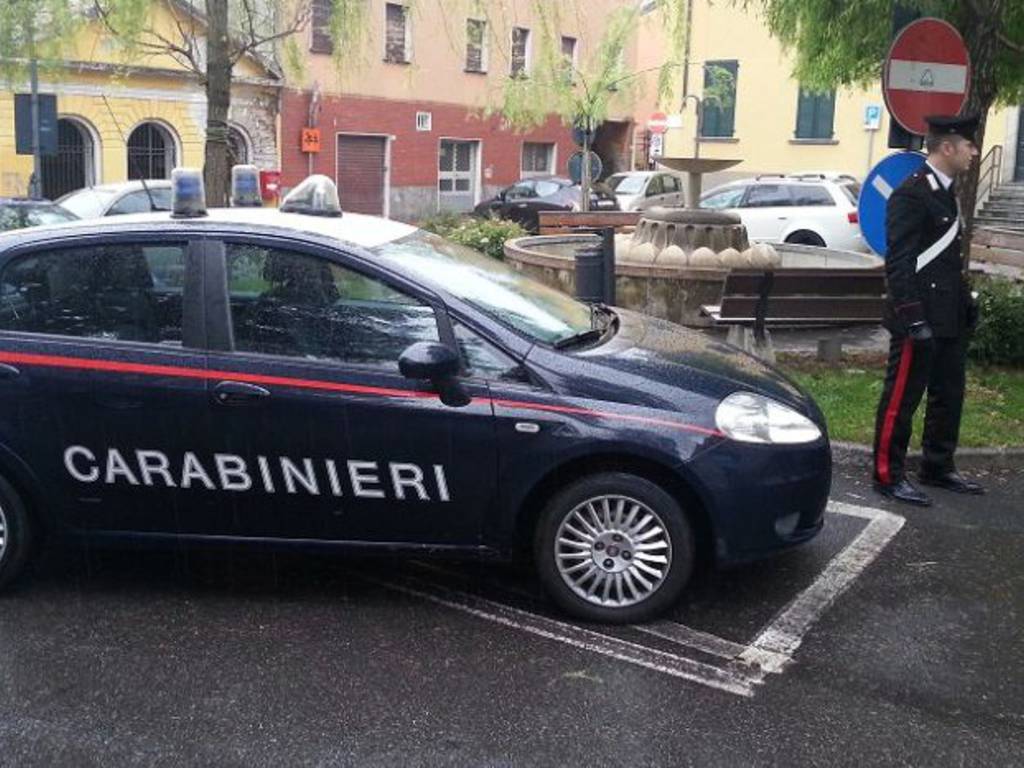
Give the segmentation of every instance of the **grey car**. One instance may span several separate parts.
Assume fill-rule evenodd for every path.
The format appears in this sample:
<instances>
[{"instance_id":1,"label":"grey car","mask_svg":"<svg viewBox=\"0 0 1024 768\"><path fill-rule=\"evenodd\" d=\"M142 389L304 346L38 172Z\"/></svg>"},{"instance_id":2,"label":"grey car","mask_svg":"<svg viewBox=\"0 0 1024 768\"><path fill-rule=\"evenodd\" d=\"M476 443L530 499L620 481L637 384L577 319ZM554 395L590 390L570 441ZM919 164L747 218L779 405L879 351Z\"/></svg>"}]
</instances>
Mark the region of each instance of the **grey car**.
<instances>
[{"instance_id":1,"label":"grey car","mask_svg":"<svg viewBox=\"0 0 1024 768\"><path fill-rule=\"evenodd\" d=\"M171 207L171 185L170 180L158 180L134 181L86 187L66 194L57 200L60 205L82 219L91 219L114 215L160 211L169 211Z\"/></svg>"}]
</instances>

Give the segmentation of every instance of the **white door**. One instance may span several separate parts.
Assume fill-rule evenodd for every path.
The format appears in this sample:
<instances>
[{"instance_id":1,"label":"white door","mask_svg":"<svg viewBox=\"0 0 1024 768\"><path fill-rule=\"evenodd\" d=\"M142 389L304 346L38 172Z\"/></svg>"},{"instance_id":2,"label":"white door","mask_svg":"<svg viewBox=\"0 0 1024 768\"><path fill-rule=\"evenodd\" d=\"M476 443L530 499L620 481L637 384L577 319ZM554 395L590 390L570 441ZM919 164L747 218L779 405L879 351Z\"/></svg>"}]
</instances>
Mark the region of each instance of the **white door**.
<instances>
[{"instance_id":1,"label":"white door","mask_svg":"<svg viewBox=\"0 0 1024 768\"><path fill-rule=\"evenodd\" d=\"M471 211L477 201L478 171L477 157L479 141L441 140L438 159L438 184L439 210L460 211Z\"/></svg>"}]
</instances>

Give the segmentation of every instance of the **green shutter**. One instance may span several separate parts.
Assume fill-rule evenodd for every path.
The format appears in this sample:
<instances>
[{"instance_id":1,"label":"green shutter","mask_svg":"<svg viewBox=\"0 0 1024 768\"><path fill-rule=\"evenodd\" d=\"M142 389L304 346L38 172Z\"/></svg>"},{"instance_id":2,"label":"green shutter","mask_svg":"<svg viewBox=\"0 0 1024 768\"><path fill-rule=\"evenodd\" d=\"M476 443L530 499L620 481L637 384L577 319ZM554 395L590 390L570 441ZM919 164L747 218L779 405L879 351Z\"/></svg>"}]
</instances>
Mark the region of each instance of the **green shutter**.
<instances>
[{"instance_id":1,"label":"green shutter","mask_svg":"<svg viewBox=\"0 0 1024 768\"><path fill-rule=\"evenodd\" d=\"M706 63L704 70L704 84L705 94L716 84L716 75L712 72L713 68L724 70L730 74L731 81L722 96L724 104L716 100L705 102L703 108L702 137L732 137L734 133L735 119L736 85L738 66L738 62L734 60L725 61L710 61Z\"/></svg>"},{"instance_id":2,"label":"green shutter","mask_svg":"<svg viewBox=\"0 0 1024 768\"><path fill-rule=\"evenodd\" d=\"M818 93L802 88L799 92L797 120L795 135L797 139L831 139L833 135L835 98L835 90L824 93Z\"/></svg>"}]
</instances>

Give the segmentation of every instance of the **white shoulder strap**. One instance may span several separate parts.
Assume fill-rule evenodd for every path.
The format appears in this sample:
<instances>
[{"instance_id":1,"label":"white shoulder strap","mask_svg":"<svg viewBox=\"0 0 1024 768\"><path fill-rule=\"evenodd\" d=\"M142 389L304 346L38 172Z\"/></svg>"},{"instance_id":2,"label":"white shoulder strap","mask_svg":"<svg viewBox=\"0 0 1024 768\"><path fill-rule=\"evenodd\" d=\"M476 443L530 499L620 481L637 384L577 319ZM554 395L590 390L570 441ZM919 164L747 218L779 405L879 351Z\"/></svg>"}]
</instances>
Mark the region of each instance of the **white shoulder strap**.
<instances>
[{"instance_id":1,"label":"white shoulder strap","mask_svg":"<svg viewBox=\"0 0 1024 768\"><path fill-rule=\"evenodd\" d=\"M919 272L944 251L951 244L958 234L960 227L960 218L957 216L948 230L934 243L917 257L916 264L916 271Z\"/></svg>"}]
</instances>

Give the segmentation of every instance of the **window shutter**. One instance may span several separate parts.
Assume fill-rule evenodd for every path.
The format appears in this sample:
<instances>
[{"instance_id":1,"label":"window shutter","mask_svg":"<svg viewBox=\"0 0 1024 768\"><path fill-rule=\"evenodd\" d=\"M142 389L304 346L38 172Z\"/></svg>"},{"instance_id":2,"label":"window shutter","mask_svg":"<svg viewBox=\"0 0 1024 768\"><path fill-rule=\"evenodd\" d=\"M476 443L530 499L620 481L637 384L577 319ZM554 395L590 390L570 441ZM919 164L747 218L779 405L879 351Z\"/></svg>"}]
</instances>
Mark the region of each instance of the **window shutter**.
<instances>
[{"instance_id":1,"label":"window shutter","mask_svg":"<svg viewBox=\"0 0 1024 768\"><path fill-rule=\"evenodd\" d=\"M477 19L467 19L467 39L466 70L473 72L484 72L483 59L483 49L485 26L485 22Z\"/></svg>"},{"instance_id":2,"label":"window shutter","mask_svg":"<svg viewBox=\"0 0 1024 768\"><path fill-rule=\"evenodd\" d=\"M707 101L703 105L702 137L732 137L734 132L738 63L735 59L726 61L707 61L704 72L704 88L706 92L718 84L720 75L715 70L723 70L731 75L728 87L720 94L721 100Z\"/></svg>"},{"instance_id":3,"label":"window shutter","mask_svg":"<svg viewBox=\"0 0 1024 768\"><path fill-rule=\"evenodd\" d=\"M525 75L527 64L527 49L529 30L524 28L515 27L512 31L512 49L511 72L512 76Z\"/></svg>"},{"instance_id":4,"label":"window shutter","mask_svg":"<svg viewBox=\"0 0 1024 768\"><path fill-rule=\"evenodd\" d=\"M407 9L403 5L388 3L386 7L386 25L385 60L394 63L407 63L406 41Z\"/></svg>"},{"instance_id":5,"label":"window shutter","mask_svg":"<svg viewBox=\"0 0 1024 768\"><path fill-rule=\"evenodd\" d=\"M333 0L313 0L311 6L311 43L310 50L315 53L324 53L331 54L334 50L333 40L330 33L330 25L333 7Z\"/></svg>"}]
</instances>

